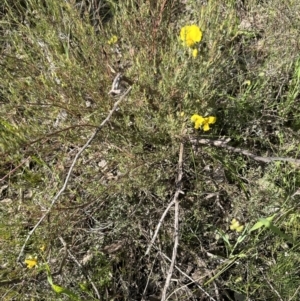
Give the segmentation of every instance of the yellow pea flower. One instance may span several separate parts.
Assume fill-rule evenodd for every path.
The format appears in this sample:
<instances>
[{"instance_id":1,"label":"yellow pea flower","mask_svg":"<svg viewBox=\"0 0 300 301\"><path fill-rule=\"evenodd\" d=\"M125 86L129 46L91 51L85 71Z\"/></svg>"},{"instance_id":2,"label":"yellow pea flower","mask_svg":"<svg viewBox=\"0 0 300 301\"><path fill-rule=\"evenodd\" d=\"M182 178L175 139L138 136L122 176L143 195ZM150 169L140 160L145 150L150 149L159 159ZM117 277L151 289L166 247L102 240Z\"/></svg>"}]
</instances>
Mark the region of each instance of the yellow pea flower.
<instances>
[{"instance_id":1,"label":"yellow pea flower","mask_svg":"<svg viewBox=\"0 0 300 301\"><path fill-rule=\"evenodd\" d=\"M212 124L214 124L216 121L216 117L212 116L207 117L203 117L197 114L194 114L191 118L191 120L194 124L195 122L195 129L199 129L201 126L204 131L208 131L210 129L209 125Z\"/></svg>"},{"instance_id":2,"label":"yellow pea flower","mask_svg":"<svg viewBox=\"0 0 300 301\"><path fill-rule=\"evenodd\" d=\"M189 25L181 28L180 34L180 38L182 41L184 46L191 47L195 45L197 43L201 41L202 37L202 32L200 28L196 25Z\"/></svg>"},{"instance_id":3,"label":"yellow pea flower","mask_svg":"<svg viewBox=\"0 0 300 301\"><path fill-rule=\"evenodd\" d=\"M208 131L210 129L209 124L214 124L216 121L216 117L212 116L208 116L210 117L205 117L204 120L203 125L203 129L204 131Z\"/></svg>"},{"instance_id":4,"label":"yellow pea flower","mask_svg":"<svg viewBox=\"0 0 300 301\"><path fill-rule=\"evenodd\" d=\"M239 223L239 221L234 218L231 222L230 229L230 230L238 232L241 232L244 228L244 226Z\"/></svg>"},{"instance_id":5,"label":"yellow pea flower","mask_svg":"<svg viewBox=\"0 0 300 301\"><path fill-rule=\"evenodd\" d=\"M112 45L116 43L117 43L118 39L119 38L115 35L113 35L108 41L107 43L110 45Z\"/></svg>"},{"instance_id":6,"label":"yellow pea flower","mask_svg":"<svg viewBox=\"0 0 300 301\"><path fill-rule=\"evenodd\" d=\"M27 256L29 257L25 260L25 264L26 264L28 269L32 269L33 267L37 266L38 262L37 257Z\"/></svg>"}]
</instances>

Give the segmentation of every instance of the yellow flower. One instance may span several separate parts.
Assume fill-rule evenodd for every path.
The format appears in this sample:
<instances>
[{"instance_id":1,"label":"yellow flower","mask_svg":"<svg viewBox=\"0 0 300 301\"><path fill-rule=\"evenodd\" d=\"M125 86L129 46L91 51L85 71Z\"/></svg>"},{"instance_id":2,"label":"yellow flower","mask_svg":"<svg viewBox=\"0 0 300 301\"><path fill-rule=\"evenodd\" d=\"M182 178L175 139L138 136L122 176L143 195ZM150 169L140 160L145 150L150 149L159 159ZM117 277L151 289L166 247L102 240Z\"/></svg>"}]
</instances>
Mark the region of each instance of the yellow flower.
<instances>
[{"instance_id":1,"label":"yellow flower","mask_svg":"<svg viewBox=\"0 0 300 301\"><path fill-rule=\"evenodd\" d=\"M192 54L192 55L195 59L198 55L198 50L197 49L193 49Z\"/></svg>"},{"instance_id":2,"label":"yellow flower","mask_svg":"<svg viewBox=\"0 0 300 301\"><path fill-rule=\"evenodd\" d=\"M212 124L214 124L216 121L216 117L212 116L207 117L203 117L197 114L194 114L191 118L191 120L194 124L195 122L195 129L200 129L198 128L202 127L204 131L208 131L210 129L209 125Z\"/></svg>"},{"instance_id":3,"label":"yellow flower","mask_svg":"<svg viewBox=\"0 0 300 301\"><path fill-rule=\"evenodd\" d=\"M183 42L183 45L188 47L192 47L193 46L197 43L201 41L202 37L202 32L200 28L196 25L189 25L181 28L180 34L180 38Z\"/></svg>"},{"instance_id":4,"label":"yellow flower","mask_svg":"<svg viewBox=\"0 0 300 301\"><path fill-rule=\"evenodd\" d=\"M113 35L108 41L107 43L110 45L114 44L118 41L118 37L115 35Z\"/></svg>"},{"instance_id":5,"label":"yellow flower","mask_svg":"<svg viewBox=\"0 0 300 301\"><path fill-rule=\"evenodd\" d=\"M37 257L34 257L30 256L25 260L25 264L27 264L27 268L30 269L36 266L38 262L37 259Z\"/></svg>"},{"instance_id":6,"label":"yellow flower","mask_svg":"<svg viewBox=\"0 0 300 301\"><path fill-rule=\"evenodd\" d=\"M242 225L240 225L239 221L234 218L231 222L230 229L230 230L234 231L235 230L237 232L241 232L244 228L244 226Z\"/></svg>"},{"instance_id":7,"label":"yellow flower","mask_svg":"<svg viewBox=\"0 0 300 301\"><path fill-rule=\"evenodd\" d=\"M44 252L46 248L46 245L44 243L40 248L41 251Z\"/></svg>"}]
</instances>

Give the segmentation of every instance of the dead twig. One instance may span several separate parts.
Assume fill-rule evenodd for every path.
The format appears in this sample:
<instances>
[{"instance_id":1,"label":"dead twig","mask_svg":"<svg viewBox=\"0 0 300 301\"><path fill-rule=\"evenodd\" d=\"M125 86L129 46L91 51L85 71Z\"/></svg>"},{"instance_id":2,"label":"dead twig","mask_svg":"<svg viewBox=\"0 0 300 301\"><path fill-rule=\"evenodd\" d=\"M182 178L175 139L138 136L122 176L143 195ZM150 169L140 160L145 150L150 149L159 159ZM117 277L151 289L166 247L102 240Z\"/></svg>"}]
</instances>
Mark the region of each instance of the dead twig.
<instances>
[{"instance_id":1,"label":"dead twig","mask_svg":"<svg viewBox=\"0 0 300 301\"><path fill-rule=\"evenodd\" d=\"M294 298L295 297L297 296L300 289L300 285L296 290L292 297L288 299L290 300L287 301L292 301Z\"/></svg>"},{"instance_id":2,"label":"dead twig","mask_svg":"<svg viewBox=\"0 0 300 301\"><path fill-rule=\"evenodd\" d=\"M60 241L62 242L65 247L65 249L70 258L73 260L82 272L84 275L88 280L92 286L99 301L100 299L101 301L101 297L99 292L95 284L92 280L90 276L84 272L84 268L83 267L71 252L67 248L67 244L62 237L59 237Z\"/></svg>"},{"instance_id":3,"label":"dead twig","mask_svg":"<svg viewBox=\"0 0 300 301\"><path fill-rule=\"evenodd\" d=\"M63 257L58 270L55 274L56 275L60 275L62 271L62 269L64 265L68 255L68 251L67 244L61 236L60 235L59 239L63 245L63 248L64 252Z\"/></svg>"},{"instance_id":4,"label":"dead twig","mask_svg":"<svg viewBox=\"0 0 300 301\"><path fill-rule=\"evenodd\" d=\"M274 288L270 282L265 276L261 268L259 268L260 271L263 276L263 277L266 281L270 287L270 288L278 297L280 301L283 301L282 297L280 295L276 289Z\"/></svg>"},{"instance_id":5,"label":"dead twig","mask_svg":"<svg viewBox=\"0 0 300 301\"><path fill-rule=\"evenodd\" d=\"M209 139L202 139L204 138L199 139L195 138L197 139L190 139L190 142L194 145L200 145L198 144L213 146L217 147L224 148L235 153L239 153L243 155L247 156L257 161L266 163L270 163L275 161L279 161L295 163L300 165L300 159L297 159L285 157L268 157L258 156L245 149L233 147L227 144L230 140L230 138L222 140L222 139L215 140Z\"/></svg>"},{"instance_id":6,"label":"dead twig","mask_svg":"<svg viewBox=\"0 0 300 301\"><path fill-rule=\"evenodd\" d=\"M214 298L209 295L209 293L208 293L202 288L198 282L184 272L177 266L175 265L174 267L184 276L190 280L191 280L191 282L195 284L206 296L210 298L210 301L217 301ZM166 255L160 251L159 250L159 254L169 261L171 262L172 260Z\"/></svg>"},{"instance_id":7,"label":"dead twig","mask_svg":"<svg viewBox=\"0 0 300 301\"><path fill-rule=\"evenodd\" d=\"M30 158L30 156L28 157L17 166L8 173L2 178L1 177L0 182L2 181L9 176L19 168L27 162Z\"/></svg>"},{"instance_id":8,"label":"dead twig","mask_svg":"<svg viewBox=\"0 0 300 301\"><path fill-rule=\"evenodd\" d=\"M114 79L112 85L111 89L108 93L109 95L112 94L117 94L117 95L121 93L120 84L120 80L121 82L122 77L121 73L117 73L117 74Z\"/></svg>"},{"instance_id":9,"label":"dead twig","mask_svg":"<svg viewBox=\"0 0 300 301\"><path fill-rule=\"evenodd\" d=\"M142 296L142 300L140 301L145 301L144 297L145 297L147 290L150 280L151 275L153 271L155 263L157 259L158 253L157 253L155 258L153 262L152 263L151 269L146 282L146 286L145 286Z\"/></svg>"},{"instance_id":10,"label":"dead twig","mask_svg":"<svg viewBox=\"0 0 300 301\"><path fill-rule=\"evenodd\" d=\"M25 247L30 238L42 222L49 214L52 208L58 199L65 190L69 181L71 175L74 167L78 159L83 152L90 144L103 127L108 121L117 108L120 103L130 91L132 87L129 87L120 97L118 101L115 102L113 107L111 111L110 111L108 115L98 127L83 147L79 150L74 159L69 169L65 180L62 188L61 189L55 196L52 200L50 205L46 212L44 214L29 233L28 234L22 247L17 259L17 262L21 263L20 259L23 255Z\"/></svg>"},{"instance_id":11,"label":"dead twig","mask_svg":"<svg viewBox=\"0 0 300 301\"><path fill-rule=\"evenodd\" d=\"M153 236L149 245L145 254L146 255L148 255L150 251L150 250L153 245L158 234L159 230L166 215L171 207L173 206L174 202L174 197L173 199L168 205L161 217L158 224L157 225L156 230Z\"/></svg>"},{"instance_id":12,"label":"dead twig","mask_svg":"<svg viewBox=\"0 0 300 301\"><path fill-rule=\"evenodd\" d=\"M166 295L168 288L170 284L171 277L173 272L176 258L179 239L178 237L179 231L179 202L178 198L180 193L184 193L181 190L182 182L181 184L183 172L182 166L183 164L183 152L184 146L182 142L180 145L179 157L178 168L178 175L176 183L177 188L174 196L173 203L175 203L175 207L174 226L174 243L171 262L166 280L162 294L161 301L165 301L166 299Z\"/></svg>"}]
</instances>

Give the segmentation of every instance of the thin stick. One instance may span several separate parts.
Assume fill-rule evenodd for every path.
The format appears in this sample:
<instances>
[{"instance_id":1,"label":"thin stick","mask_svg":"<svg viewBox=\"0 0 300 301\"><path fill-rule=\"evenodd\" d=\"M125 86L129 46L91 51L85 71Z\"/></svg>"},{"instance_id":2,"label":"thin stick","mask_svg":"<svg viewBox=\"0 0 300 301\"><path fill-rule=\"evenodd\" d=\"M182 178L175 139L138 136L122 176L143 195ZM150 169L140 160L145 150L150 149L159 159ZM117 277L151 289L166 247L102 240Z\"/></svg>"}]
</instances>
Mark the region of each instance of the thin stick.
<instances>
[{"instance_id":1,"label":"thin stick","mask_svg":"<svg viewBox=\"0 0 300 301\"><path fill-rule=\"evenodd\" d=\"M208 294L210 293L208 293L202 288L198 282L184 272L177 266L175 265L174 267L183 275L189 279L193 283L208 297L209 297L211 301L216 301L213 297ZM160 251L159 252L160 256L161 255L165 258L171 262L171 259L166 255Z\"/></svg>"},{"instance_id":2,"label":"thin stick","mask_svg":"<svg viewBox=\"0 0 300 301\"><path fill-rule=\"evenodd\" d=\"M173 248L172 259L166 280L162 294L161 301L165 301L166 299L166 295L170 282L174 268L177 252L179 240L178 236L179 232L179 202L178 198L180 193L182 193L181 189L181 185L183 170L182 171L183 159L183 152L184 146L182 142L180 145L179 159L178 166L178 171L177 184L176 182L177 188L174 197L173 201L175 204L174 228L174 244Z\"/></svg>"},{"instance_id":3,"label":"thin stick","mask_svg":"<svg viewBox=\"0 0 300 301\"><path fill-rule=\"evenodd\" d=\"M158 224L157 225L156 230L149 245L145 254L146 255L148 255L150 251L150 250L153 245L158 234L160 228L165 217L169 210L173 205L175 201L174 202L174 197L173 199L169 204L162 215L160 219Z\"/></svg>"},{"instance_id":4,"label":"thin stick","mask_svg":"<svg viewBox=\"0 0 300 301\"><path fill-rule=\"evenodd\" d=\"M20 260L23 255L25 247L28 241L33 234L45 218L47 217L55 203L61 195L65 190L69 181L71 175L74 167L79 157L82 153L89 145L102 128L108 121L111 117L114 112L117 108L120 103L130 91L132 87L129 87L125 92L125 93L121 95L120 99L114 103L114 105L112 109L104 120L98 127L96 130L88 140L84 146L79 150L74 159L70 167L68 172L64 183L62 188L61 189L55 196L51 202L51 203L49 207L45 213L36 224L33 228L28 234L22 247L16 262L20 262Z\"/></svg>"},{"instance_id":5,"label":"thin stick","mask_svg":"<svg viewBox=\"0 0 300 301\"><path fill-rule=\"evenodd\" d=\"M157 253L155 258L153 262L152 261L152 266L147 279L145 288L144 289L142 296L142 301L144 300L144 296L146 295L147 289L148 286L150 281L150 277L154 268L155 261L157 260L158 253Z\"/></svg>"},{"instance_id":6,"label":"thin stick","mask_svg":"<svg viewBox=\"0 0 300 301\"><path fill-rule=\"evenodd\" d=\"M17 166L2 178L1 177L0 182L2 181L9 176L24 164L30 159L30 156L28 157Z\"/></svg>"},{"instance_id":7,"label":"thin stick","mask_svg":"<svg viewBox=\"0 0 300 301\"><path fill-rule=\"evenodd\" d=\"M276 290L265 276L263 273L262 269L260 267L259 269L260 271L266 281L270 287L273 292L277 295L280 301L284 301L283 300L277 290Z\"/></svg>"},{"instance_id":8,"label":"thin stick","mask_svg":"<svg viewBox=\"0 0 300 301\"><path fill-rule=\"evenodd\" d=\"M59 267L58 271L54 274L59 275L60 275L62 271L64 265L68 255L68 251L67 244L64 239L60 236L59 239L63 245L64 253L63 258Z\"/></svg>"},{"instance_id":9,"label":"thin stick","mask_svg":"<svg viewBox=\"0 0 300 301\"><path fill-rule=\"evenodd\" d=\"M295 296L297 296L299 289L300 291L300 285L296 290L292 297L288 299L290 300L287 300L290 301L293 299L294 299Z\"/></svg>"},{"instance_id":10,"label":"thin stick","mask_svg":"<svg viewBox=\"0 0 300 301\"><path fill-rule=\"evenodd\" d=\"M78 261L75 257L70 251L71 250L66 249L67 251L67 253L77 265L80 269L85 277L87 277L87 278L91 284L98 298L98 300L101 300L101 298L98 290L96 286L89 275L84 272L84 268L83 267ZM64 245L66 247L67 247L67 243L64 241L62 237L59 237L59 238Z\"/></svg>"}]
</instances>

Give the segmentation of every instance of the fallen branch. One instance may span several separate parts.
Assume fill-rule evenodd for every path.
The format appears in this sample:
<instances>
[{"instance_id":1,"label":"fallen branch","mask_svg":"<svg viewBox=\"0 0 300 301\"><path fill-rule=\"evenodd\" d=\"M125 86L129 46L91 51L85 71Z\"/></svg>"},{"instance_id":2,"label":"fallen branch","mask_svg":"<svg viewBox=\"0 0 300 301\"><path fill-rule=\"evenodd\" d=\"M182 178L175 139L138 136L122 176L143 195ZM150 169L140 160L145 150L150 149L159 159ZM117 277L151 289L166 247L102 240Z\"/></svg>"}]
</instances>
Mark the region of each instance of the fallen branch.
<instances>
[{"instance_id":1,"label":"fallen branch","mask_svg":"<svg viewBox=\"0 0 300 301\"><path fill-rule=\"evenodd\" d=\"M229 139L231 138L222 140L222 139L215 140L209 139L202 139L204 138L198 139L194 138L189 140L193 145L200 145L198 144L213 146L227 149L227 150L247 156L255 160L256 161L267 163L278 161L288 162L295 163L300 165L300 159L297 159L285 157L268 157L258 156L245 149L233 147L226 144L231 140Z\"/></svg>"},{"instance_id":2,"label":"fallen branch","mask_svg":"<svg viewBox=\"0 0 300 301\"><path fill-rule=\"evenodd\" d=\"M58 199L65 190L69 181L71 175L74 167L78 159L84 150L89 146L92 141L111 117L114 112L117 108L120 103L130 91L132 87L129 87L120 97L118 101L115 102L113 107L106 118L103 121L97 128L90 138L88 140L84 146L79 150L74 159L69 169L65 180L62 188L61 189L55 196L52 200L50 205L46 212L44 214L29 233L28 234L22 247L17 259L17 262L21 262L20 260L23 255L27 242L42 222L49 214L52 208Z\"/></svg>"}]
</instances>

